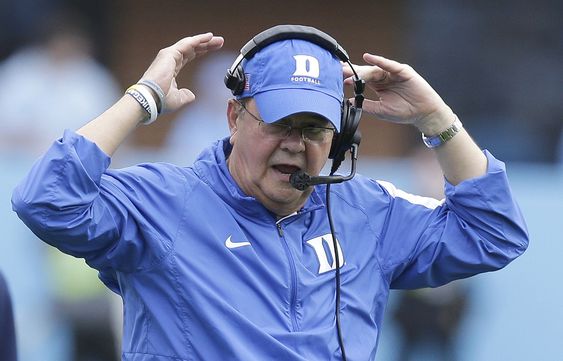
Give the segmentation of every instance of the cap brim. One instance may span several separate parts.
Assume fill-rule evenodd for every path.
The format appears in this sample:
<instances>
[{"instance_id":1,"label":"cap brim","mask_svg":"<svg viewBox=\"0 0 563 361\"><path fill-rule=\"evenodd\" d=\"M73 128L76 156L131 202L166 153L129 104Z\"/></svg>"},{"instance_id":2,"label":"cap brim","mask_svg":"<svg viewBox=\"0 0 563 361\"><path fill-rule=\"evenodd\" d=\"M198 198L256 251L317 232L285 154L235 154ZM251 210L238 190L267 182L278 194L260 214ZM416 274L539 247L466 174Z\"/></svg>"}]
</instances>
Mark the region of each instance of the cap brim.
<instances>
[{"instance_id":1,"label":"cap brim","mask_svg":"<svg viewBox=\"0 0 563 361\"><path fill-rule=\"evenodd\" d=\"M331 122L335 127L337 132L340 131L341 113L341 100L322 92L306 89L300 89L290 88L288 89L280 89L267 91L255 94L254 97L256 105L262 119L266 122L271 123L293 114L306 112L318 114Z\"/></svg>"}]
</instances>

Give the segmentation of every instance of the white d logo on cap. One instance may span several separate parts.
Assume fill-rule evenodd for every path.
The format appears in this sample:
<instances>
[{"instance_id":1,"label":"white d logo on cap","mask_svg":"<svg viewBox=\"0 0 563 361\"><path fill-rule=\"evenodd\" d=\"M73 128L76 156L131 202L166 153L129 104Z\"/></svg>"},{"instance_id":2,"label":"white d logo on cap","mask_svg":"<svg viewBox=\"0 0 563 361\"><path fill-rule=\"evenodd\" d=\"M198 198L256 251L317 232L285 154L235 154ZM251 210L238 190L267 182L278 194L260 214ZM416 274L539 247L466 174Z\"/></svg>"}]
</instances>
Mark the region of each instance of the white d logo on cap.
<instances>
[{"instance_id":1,"label":"white d logo on cap","mask_svg":"<svg viewBox=\"0 0 563 361\"><path fill-rule=\"evenodd\" d=\"M303 76L315 78L318 78L320 73L320 68L319 61L314 57L307 55L295 55L294 58L296 62L296 66L295 71L293 74L295 76Z\"/></svg>"}]
</instances>

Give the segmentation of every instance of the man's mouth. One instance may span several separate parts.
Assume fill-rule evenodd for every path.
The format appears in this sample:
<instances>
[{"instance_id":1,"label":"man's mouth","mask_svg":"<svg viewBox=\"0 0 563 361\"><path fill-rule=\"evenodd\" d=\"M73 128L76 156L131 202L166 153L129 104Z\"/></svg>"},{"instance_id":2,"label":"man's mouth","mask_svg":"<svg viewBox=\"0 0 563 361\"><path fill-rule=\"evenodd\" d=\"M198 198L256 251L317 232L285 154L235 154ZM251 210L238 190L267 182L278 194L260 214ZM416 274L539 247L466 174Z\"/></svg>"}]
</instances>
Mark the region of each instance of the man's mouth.
<instances>
[{"instance_id":1,"label":"man's mouth","mask_svg":"<svg viewBox=\"0 0 563 361\"><path fill-rule=\"evenodd\" d=\"M300 170L301 168L298 167L293 165L282 164L278 164L273 166L274 169L283 174L292 174Z\"/></svg>"}]
</instances>

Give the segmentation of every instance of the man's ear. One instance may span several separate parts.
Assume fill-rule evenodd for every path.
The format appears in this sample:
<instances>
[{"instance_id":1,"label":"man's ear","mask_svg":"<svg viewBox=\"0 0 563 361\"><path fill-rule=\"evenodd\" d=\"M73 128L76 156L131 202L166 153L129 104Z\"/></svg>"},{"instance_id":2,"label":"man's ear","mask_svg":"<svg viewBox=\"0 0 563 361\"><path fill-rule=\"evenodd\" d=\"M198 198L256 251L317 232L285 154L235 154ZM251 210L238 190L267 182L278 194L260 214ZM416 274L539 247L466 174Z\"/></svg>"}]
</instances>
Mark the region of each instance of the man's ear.
<instances>
[{"instance_id":1,"label":"man's ear","mask_svg":"<svg viewBox=\"0 0 563 361\"><path fill-rule=\"evenodd\" d=\"M238 128L237 127L238 120L240 112L240 106L234 99L230 99L228 102L227 107L227 116L228 124L230 132L231 140L230 139L231 144L233 143L233 139L232 139L236 134Z\"/></svg>"}]
</instances>

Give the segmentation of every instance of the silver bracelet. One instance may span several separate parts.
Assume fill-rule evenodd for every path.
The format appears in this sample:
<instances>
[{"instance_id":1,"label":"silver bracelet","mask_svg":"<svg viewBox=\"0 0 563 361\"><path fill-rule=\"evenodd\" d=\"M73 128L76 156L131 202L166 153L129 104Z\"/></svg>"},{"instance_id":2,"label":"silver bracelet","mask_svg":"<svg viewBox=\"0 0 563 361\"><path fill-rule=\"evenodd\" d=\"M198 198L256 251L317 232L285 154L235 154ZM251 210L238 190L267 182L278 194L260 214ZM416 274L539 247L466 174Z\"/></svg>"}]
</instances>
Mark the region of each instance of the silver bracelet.
<instances>
[{"instance_id":1,"label":"silver bracelet","mask_svg":"<svg viewBox=\"0 0 563 361\"><path fill-rule=\"evenodd\" d=\"M454 113L455 119L452 125L448 128L435 136L431 136L427 137L422 132L422 139L424 143L427 147L432 149L440 146L450 140L458 133L463 129L463 125L457 116Z\"/></svg>"}]
</instances>

